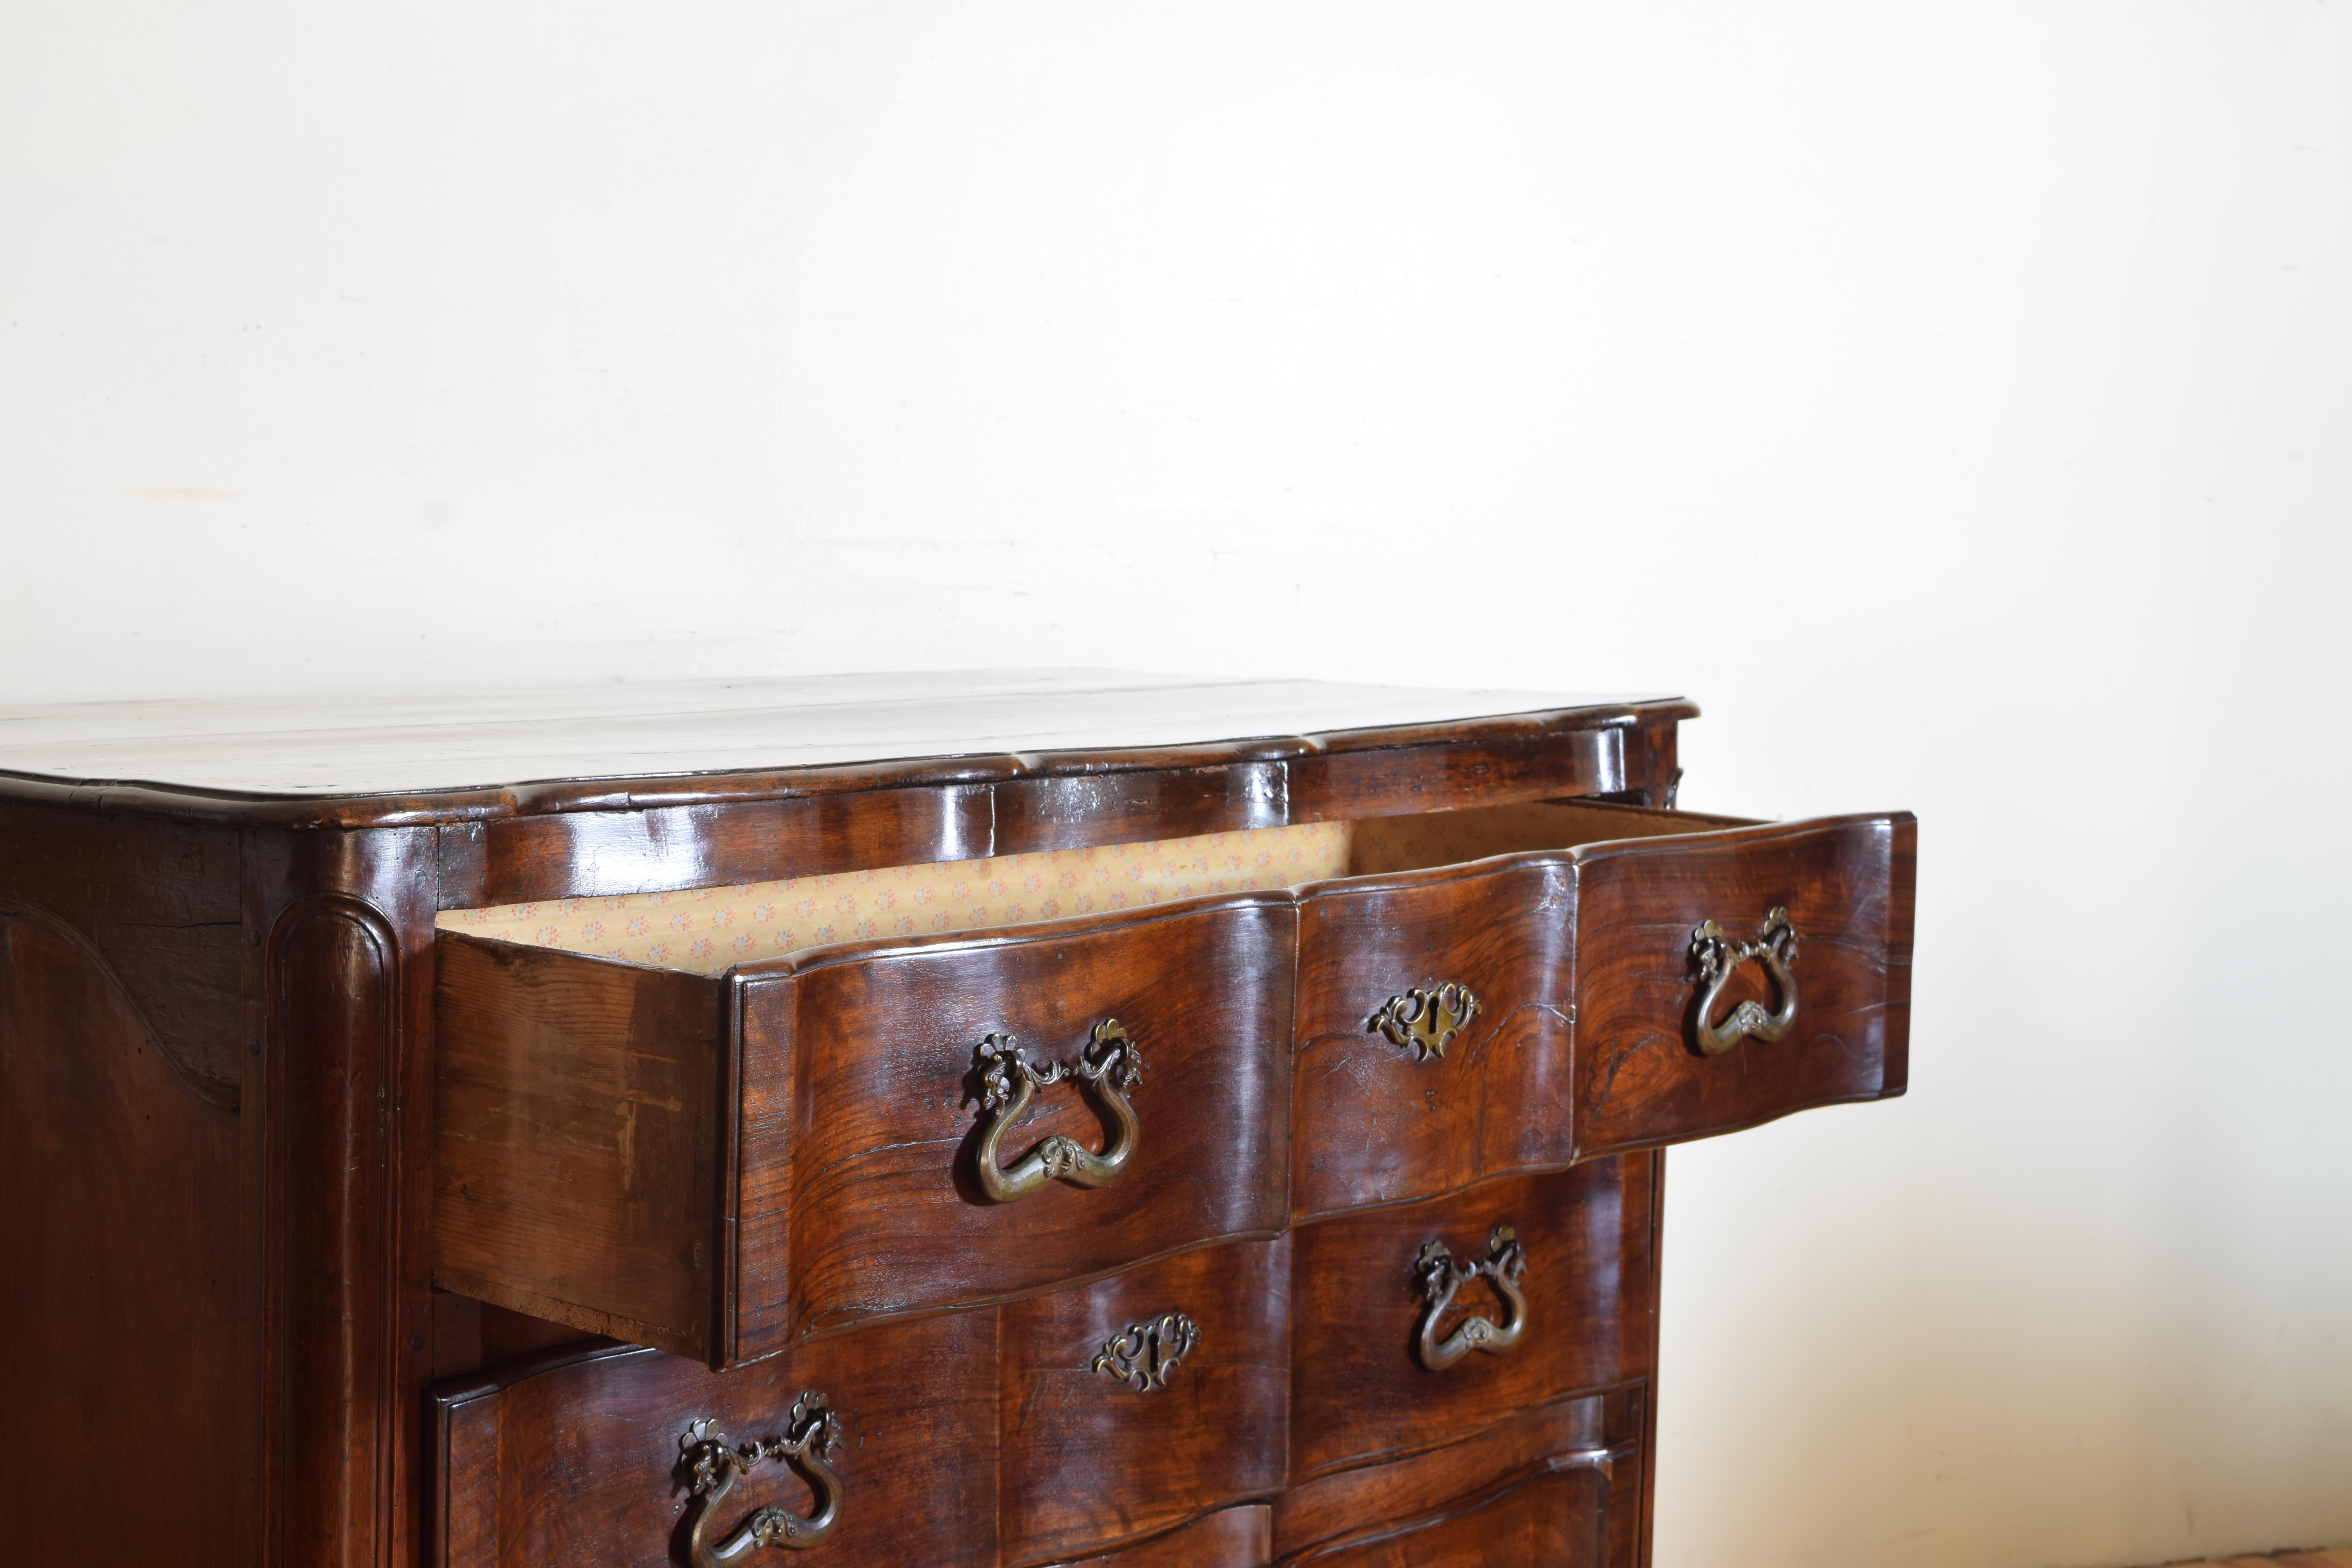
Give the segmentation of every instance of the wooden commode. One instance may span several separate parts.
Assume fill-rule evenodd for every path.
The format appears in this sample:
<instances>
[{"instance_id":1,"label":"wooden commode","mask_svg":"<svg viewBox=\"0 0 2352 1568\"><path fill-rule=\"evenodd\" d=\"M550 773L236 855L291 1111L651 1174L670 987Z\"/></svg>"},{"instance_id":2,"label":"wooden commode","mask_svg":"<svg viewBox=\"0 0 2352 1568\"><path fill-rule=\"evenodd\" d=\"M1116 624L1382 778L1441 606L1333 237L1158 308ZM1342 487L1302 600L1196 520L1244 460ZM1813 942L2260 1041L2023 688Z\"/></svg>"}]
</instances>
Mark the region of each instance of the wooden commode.
<instances>
[{"instance_id":1,"label":"wooden commode","mask_svg":"<svg viewBox=\"0 0 2352 1568\"><path fill-rule=\"evenodd\" d=\"M317 701L113 703L0 711L0 1558L276 1568L519 1568L761 1563L772 1550L858 1568L1206 1568L1294 1563L1333 1568L1633 1568L1649 1561L1663 1147L1818 1105L1900 1094L1906 1074L1915 825L1903 812L1767 825L1674 810L1680 700L1044 672L852 677Z\"/></svg>"}]
</instances>

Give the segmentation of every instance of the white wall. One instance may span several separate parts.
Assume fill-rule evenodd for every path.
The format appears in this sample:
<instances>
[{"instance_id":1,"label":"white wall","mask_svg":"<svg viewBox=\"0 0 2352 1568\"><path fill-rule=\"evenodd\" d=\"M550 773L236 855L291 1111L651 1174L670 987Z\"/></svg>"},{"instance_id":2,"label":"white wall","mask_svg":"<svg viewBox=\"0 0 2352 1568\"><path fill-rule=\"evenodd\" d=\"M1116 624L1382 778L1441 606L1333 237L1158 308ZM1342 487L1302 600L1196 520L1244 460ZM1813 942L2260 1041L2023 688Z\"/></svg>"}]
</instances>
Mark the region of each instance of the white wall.
<instances>
[{"instance_id":1,"label":"white wall","mask_svg":"<svg viewBox=\"0 0 2352 1568\"><path fill-rule=\"evenodd\" d=\"M1775 815L1907 805L1924 822L1913 1093L1900 1103L1815 1114L1673 1155L1659 1515L1661 1566L2106 1564L2352 1536L2352 976L2347 973L2346 529L2352 517L2352 8L2342 0L1926 5L800 4L280 5L7 0L0 34L0 700L1042 661L1691 692L1710 712L1686 731L1689 804Z\"/></svg>"}]
</instances>

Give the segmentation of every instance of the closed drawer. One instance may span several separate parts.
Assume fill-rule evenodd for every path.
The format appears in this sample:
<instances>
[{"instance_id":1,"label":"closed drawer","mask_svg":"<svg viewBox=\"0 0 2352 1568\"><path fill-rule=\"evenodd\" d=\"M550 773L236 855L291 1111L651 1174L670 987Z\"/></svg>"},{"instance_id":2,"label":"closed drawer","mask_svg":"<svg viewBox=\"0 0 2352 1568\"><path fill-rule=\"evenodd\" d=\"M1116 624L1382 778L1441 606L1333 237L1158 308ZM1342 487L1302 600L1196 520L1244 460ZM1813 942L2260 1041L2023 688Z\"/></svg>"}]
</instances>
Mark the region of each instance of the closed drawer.
<instances>
[{"instance_id":1,"label":"closed drawer","mask_svg":"<svg viewBox=\"0 0 2352 1568\"><path fill-rule=\"evenodd\" d=\"M1323 1568L1498 1568L1507 1564L1539 1564L1546 1568L1606 1568L1610 1564L1608 1515L1611 1486L1606 1470L1587 1459L1570 1458L1504 1482L1486 1492L1456 1500L1425 1515L1370 1528L1350 1538L1283 1561Z\"/></svg>"},{"instance_id":2,"label":"closed drawer","mask_svg":"<svg viewBox=\"0 0 2352 1568\"><path fill-rule=\"evenodd\" d=\"M1256 896L1171 906L1129 917L1021 927L1018 933L833 948L711 977L446 933L439 940L436 1277L446 1288L723 1366L774 1352L794 1333L1019 1296L1220 1237L1273 1234L1286 1223L1289 978L1297 915L1287 898ZM1080 1146L1119 1162L1108 1180L1053 1166L1058 1151ZM982 1161L996 1166L1000 1193L988 1193Z\"/></svg>"},{"instance_id":3,"label":"closed drawer","mask_svg":"<svg viewBox=\"0 0 2352 1568\"><path fill-rule=\"evenodd\" d=\"M1436 1447L1575 1392L1616 1386L1647 1373L1655 1161L1644 1155L1593 1160L1553 1174L1496 1181L1444 1199L1305 1225L1291 1235L1294 1333L1291 1471L1294 1479Z\"/></svg>"},{"instance_id":4,"label":"closed drawer","mask_svg":"<svg viewBox=\"0 0 2352 1568\"><path fill-rule=\"evenodd\" d=\"M1358 824L1349 878L1303 889L1294 1098L1294 1211L1302 1217L1445 1192L1497 1174L1732 1130L1808 1107L1901 1092L1906 1075L1914 823L1904 813L1762 826L1726 818L1605 805L1555 804L1473 809Z\"/></svg>"},{"instance_id":5,"label":"closed drawer","mask_svg":"<svg viewBox=\"0 0 2352 1568\"><path fill-rule=\"evenodd\" d=\"M1043 1561L1097 1544L1137 1541L1218 1505L1280 1491L1286 1460L1289 1339L1288 1242L1247 1242L1192 1252L1100 1281L1006 1305L1001 1312L1000 1436L1003 1484L998 1516L1003 1557L1009 1564ZM1139 1547L1138 1563L1156 1561ZM1203 1560L1171 1554L1170 1563Z\"/></svg>"},{"instance_id":6,"label":"closed drawer","mask_svg":"<svg viewBox=\"0 0 2352 1568\"><path fill-rule=\"evenodd\" d=\"M1635 1568L1643 1560L1641 1535L1646 1385L1639 1384L1538 1406L1435 1449L1404 1458L1332 1472L1297 1484L1274 1503L1275 1550L1282 1563L1357 1561L1347 1553L1402 1553L1402 1562L1420 1562L1413 1552L1458 1550L1455 1542L1489 1542L1490 1525L1530 1505L1514 1493L1551 1472L1580 1471L1598 1483L1602 1519L1580 1518L1593 1528L1551 1544L1554 1555L1468 1555L1467 1563L1606 1563L1612 1568ZM1583 1483L1554 1489L1536 1486L1538 1498L1566 1491L1593 1501ZM1580 1519L1576 1506L1557 1509L1559 1515ZM1605 1546L1596 1558L1589 1549L1597 1539Z\"/></svg>"},{"instance_id":7,"label":"closed drawer","mask_svg":"<svg viewBox=\"0 0 2352 1568\"><path fill-rule=\"evenodd\" d=\"M1281 1491L1287 1453L1288 1240L1205 1247L1096 1282L1008 1304L862 1328L722 1373L653 1350L617 1346L541 1354L435 1392L436 1563L441 1568L537 1568L555 1563L666 1563L691 1562L695 1542L723 1559L729 1538L764 1510L785 1510L816 1563L970 1565L1263 1563L1270 1550L1270 1514L1246 1503ZM723 1457L762 1448L740 1470Z\"/></svg>"},{"instance_id":8,"label":"closed drawer","mask_svg":"<svg viewBox=\"0 0 2352 1568\"><path fill-rule=\"evenodd\" d=\"M1131 1548L1067 1561L1055 1568L1262 1568L1272 1562L1271 1508L1262 1503L1224 1509L1190 1525Z\"/></svg>"},{"instance_id":9,"label":"closed drawer","mask_svg":"<svg viewBox=\"0 0 2352 1568\"><path fill-rule=\"evenodd\" d=\"M435 1499L427 1553L435 1568L542 1568L554 1563L664 1568L688 1562L693 1531L715 1552L763 1509L781 1509L809 1521L824 1510L827 1471L838 1486L837 1515L805 1560L869 1568L922 1568L994 1561L995 1476L991 1443L996 1405L994 1313L982 1311L885 1327L721 1375L658 1351L616 1347L542 1356L436 1391L428 1426ZM828 1415L835 1424L793 1456L766 1458L697 1495L695 1465L722 1436L729 1449L804 1439Z\"/></svg>"}]
</instances>

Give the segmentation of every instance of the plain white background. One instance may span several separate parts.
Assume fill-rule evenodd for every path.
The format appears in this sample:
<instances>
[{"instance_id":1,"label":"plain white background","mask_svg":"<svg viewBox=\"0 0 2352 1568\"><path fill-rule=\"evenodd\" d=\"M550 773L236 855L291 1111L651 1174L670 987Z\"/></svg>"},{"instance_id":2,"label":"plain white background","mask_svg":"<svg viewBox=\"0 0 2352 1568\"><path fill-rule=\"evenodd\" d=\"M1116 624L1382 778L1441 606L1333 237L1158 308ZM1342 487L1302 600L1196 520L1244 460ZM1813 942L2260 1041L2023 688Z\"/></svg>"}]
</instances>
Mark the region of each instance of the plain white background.
<instances>
[{"instance_id":1,"label":"plain white background","mask_svg":"<svg viewBox=\"0 0 2352 1568\"><path fill-rule=\"evenodd\" d=\"M2352 1537L2352 1076L2344 605L2352 502L2352 5L2335 0L2020 5L709 4L287 5L5 0L0 37L0 701L1036 663L1689 692L1686 803L1768 816L1908 805L1923 819L1913 1092L1898 1103L1812 1114L1671 1156L1657 1553L1661 1568L2111 1564Z\"/></svg>"}]
</instances>

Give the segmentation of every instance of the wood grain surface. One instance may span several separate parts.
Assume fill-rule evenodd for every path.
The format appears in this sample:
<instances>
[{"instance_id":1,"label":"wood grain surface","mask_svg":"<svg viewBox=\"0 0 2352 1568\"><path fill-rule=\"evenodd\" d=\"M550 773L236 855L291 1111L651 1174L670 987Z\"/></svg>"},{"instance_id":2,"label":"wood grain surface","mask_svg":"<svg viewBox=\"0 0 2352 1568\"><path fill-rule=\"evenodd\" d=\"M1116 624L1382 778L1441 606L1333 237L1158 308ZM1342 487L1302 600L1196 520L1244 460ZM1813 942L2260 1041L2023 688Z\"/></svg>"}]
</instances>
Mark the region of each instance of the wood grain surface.
<instances>
[{"instance_id":1,"label":"wood grain surface","mask_svg":"<svg viewBox=\"0 0 2352 1568\"><path fill-rule=\"evenodd\" d=\"M1318 1226L1283 1241L1228 1243L1021 1302L860 1328L720 1374L640 1348L593 1343L543 1353L441 1385L430 1403L439 1509L430 1537L438 1568L529 1568L550 1562L663 1563L682 1531L677 1440L696 1419L716 1418L735 1443L771 1435L802 1389L824 1392L845 1423L834 1462L847 1484L842 1526L811 1561L1000 1568L1083 1563L1121 1568L1314 1561L1511 1563L1635 1565L1644 1407L1641 1378L1528 1405L1498 1384L1455 1394L1434 1447L1310 1479L1297 1473L1286 1420L1312 1318L1328 1298L1292 1275L1292 1247ZM1195 1340L1149 1392L1093 1364L1113 1336L1174 1310L1192 1319ZM806 1483L763 1470L731 1500L726 1524L768 1503L806 1510ZM1608 1483L1595 1492L1546 1479L1588 1470ZM1478 1541L1493 1551L1542 1550L1568 1556L1475 1556ZM1524 1534L1540 1518L1569 1534ZM1504 1502L1533 1484L1537 1501ZM1386 1355L1409 1364L1402 1342Z\"/></svg>"},{"instance_id":2,"label":"wood grain surface","mask_svg":"<svg viewBox=\"0 0 2352 1568\"><path fill-rule=\"evenodd\" d=\"M1362 1531L1367 1521L1422 1518L1456 1500L1476 1495L1559 1454L1595 1450L1610 1447L1607 1395L1574 1396L1506 1417L1439 1448L1401 1459L1335 1471L1295 1484L1272 1504L1277 1551L1287 1557Z\"/></svg>"},{"instance_id":3,"label":"wood grain surface","mask_svg":"<svg viewBox=\"0 0 2352 1568\"><path fill-rule=\"evenodd\" d=\"M1503 1565L1540 1564L1547 1568L1602 1568L1609 1561L1608 1505L1611 1488L1607 1468L1581 1462L1557 1468L1544 1465L1475 1498L1455 1500L1423 1516L1372 1525L1349 1538L1283 1561L1323 1568L1499 1568Z\"/></svg>"},{"instance_id":4,"label":"wood grain surface","mask_svg":"<svg viewBox=\"0 0 2352 1568\"><path fill-rule=\"evenodd\" d=\"M456 796L544 782L536 803L589 794L560 786L624 779L670 780L713 773L760 774L917 759L980 759L988 776L1013 776L1041 758L1047 773L1091 766L1097 752L1185 753L1205 764L1213 747L1272 756L1318 752L1328 735L1359 735L1359 745L1395 746L1433 727L1457 730L1480 719L1576 713L1619 719L1633 706L1674 700L1489 689L1444 690L1278 680L1218 680L1077 669L827 677L346 698L94 703L0 709L0 772L30 781L144 787L152 794L199 798Z\"/></svg>"},{"instance_id":5,"label":"wood grain surface","mask_svg":"<svg viewBox=\"0 0 2352 1568\"><path fill-rule=\"evenodd\" d=\"M1592 1161L1550 1175L1494 1182L1433 1202L1323 1220L1293 1233L1294 1325L1291 1469L1294 1479L1424 1449L1469 1436L1490 1423L1573 1392L1618 1384L1641 1377L1647 1370L1654 1268L1651 1233L1652 1162L1633 1157ZM1413 1266L1425 1242L1441 1241L1458 1258L1482 1257L1497 1225L1512 1226L1526 1253L1527 1325L1518 1344L1500 1354L1474 1353L1439 1373L1424 1370L1411 1353L1423 1301ZM1441 1331L1474 1312L1499 1322L1504 1309L1483 1280L1463 1290Z\"/></svg>"},{"instance_id":6,"label":"wood grain surface","mask_svg":"<svg viewBox=\"0 0 2352 1568\"><path fill-rule=\"evenodd\" d=\"M790 1237L753 1225L772 1185L772 1140L745 1141L740 1267L744 1304L739 1354L755 1354L780 1342L788 1323L807 1333L869 1318L1025 1293L1222 1237L1274 1233L1286 1222L1289 983L1297 917L1286 898L1255 894L1173 905L1136 917L1081 919L1005 937L918 943L818 958L792 973L746 979L745 1122L770 1125L764 1104L810 1107L793 1131ZM1131 1163L1113 1184L1092 1190L1057 1181L1014 1203L986 1202L972 1173L982 1121L974 1048L991 1033L1013 1035L1042 1059L1072 1059L1106 1018L1127 1028L1146 1065L1130 1098L1140 1125ZM1072 1084L1039 1090L1032 1115L1005 1142L1008 1161L1056 1131L1100 1150L1108 1137L1105 1116ZM788 1281L789 1314L769 1309Z\"/></svg>"},{"instance_id":7,"label":"wood grain surface","mask_svg":"<svg viewBox=\"0 0 2352 1568\"><path fill-rule=\"evenodd\" d=\"M0 1558L31 1564L87 1561L95 1526L86 1507L62 1506L64 1457L118 1452L134 1434L194 1435L137 1487L139 1519L193 1568L234 1568L255 1560L261 1419L248 1240L218 1223L247 1199L240 1122L176 1074L134 1000L74 930L46 911L0 893L0 1257L8 1264L0 1317Z\"/></svg>"},{"instance_id":8,"label":"wood grain surface","mask_svg":"<svg viewBox=\"0 0 2352 1568\"><path fill-rule=\"evenodd\" d=\"M1916 826L1908 814L1896 813L1626 841L1578 849L1575 1144L1578 1156L1688 1139L1749 1126L1801 1108L1900 1094L1906 1085ZM1735 942L1753 938L1768 910L1783 906L1799 934L1799 1009L1793 1030L1775 1043L1746 1037L1722 1057L1703 1057L1692 1045L1691 931L1704 921L1717 921ZM1718 1008L1746 997L1771 1005L1769 984L1752 963L1738 971Z\"/></svg>"},{"instance_id":9,"label":"wood grain surface","mask_svg":"<svg viewBox=\"0 0 2352 1568\"><path fill-rule=\"evenodd\" d=\"M730 1022L729 987L720 981L446 933L436 943L439 1050L436 1058L436 1276L442 1287L580 1328L707 1358L717 1331L714 1296L722 1239L719 1209L721 1123L735 1120L719 1098Z\"/></svg>"},{"instance_id":10,"label":"wood grain surface","mask_svg":"<svg viewBox=\"0 0 2352 1568\"><path fill-rule=\"evenodd\" d=\"M721 1375L661 1352L616 1345L561 1352L441 1390L431 1404L440 1507L427 1542L434 1568L542 1568L549 1564L593 1563L618 1568L672 1568L685 1531L680 1440L693 1420L714 1419L735 1445L780 1435L793 1403L806 1389L824 1394L844 1426L832 1462L845 1484L841 1521L814 1560L877 1568L926 1568L995 1562L995 1314L983 1310L899 1324ZM710 1536L715 1541L759 1507L773 1505L804 1512L814 1506L808 1484L783 1466L765 1466L738 1483Z\"/></svg>"},{"instance_id":11,"label":"wood grain surface","mask_svg":"<svg viewBox=\"0 0 2352 1568\"><path fill-rule=\"evenodd\" d=\"M1265 1505L1242 1505L1220 1510L1194 1523L1145 1543L1124 1550L1070 1561L1059 1568L1258 1568L1272 1562L1271 1510Z\"/></svg>"},{"instance_id":12,"label":"wood grain surface","mask_svg":"<svg viewBox=\"0 0 2352 1568\"><path fill-rule=\"evenodd\" d=\"M856 941L760 962L714 979L451 934L441 948L436 1279L489 1301L727 1365L870 1319L1010 1299L1224 1237L1274 1234L1298 1221L1459 1191L1485 1180L1748 1125L1805 1107L1901 1091L1906 1061L1912 826L1900 815L1779 826L1622 806L1518 804L1359 822L1352 878L966 934ZM1039 1063L1073 1060L1096 1024L1119 1019L1145 1062L1136 1158L1116 1184L1091 1190L1057 1181L1013 1205L986 1201L973 1167L983 1123L974 1050L989 1036L1015 1037ZM1704 921L1786 905L1801 931L1799 1028L1790 1038L1704 1057L1692 1034L1691 931ZM1398 1045L1371 1026L1408 989L1467 986L1479 1009L1443 1053ZM1069 1082L1041 1091L1004 1157L1055 1134L1106 1148L1110 1126L1100 1105ZM1768 994L1744 973L1730 994Z\"/></svg>"},{"instance_id":13,"label":"wood grain surface","mask_svg":"<svg viewBox=\"0 0 2352 1568\"><path fill-rule=\"evenodd\" d=\"M300 1568L675 1562L683 1516L677 1440L696 1417L769 1437L801 1389L822 1386L843 1408L849 1508L832 1560L866 1564L1222 1564L1645 1560L1661 1156L1634 1149L1904 1081L1912 829L1900 816L1763 829L1669 815L1683 701L1387 693L1019 675L954 691L922 679L199 710L164 705L0 717L0 1257L16 1289L0 1295L0 1485L11 1549L44 1563L87 1555L90 1515L57 1487L57 1456L139 1447L138 1529L176 1562ZM709 981L436 936L435 911L1339 817L1358 823L1361 880L976 940L847 945ZM1137 1161L1117 1185L974 1202L972 1047L1000 1030L1062 1058L1115 1012L1146 1055ZM1751 919L1784 900L1803 930L1807 1013L1836 1038L1706 1060L1639 1043L1674 1026L1690 921ZM1507 1216L1529 1247L1529 1335L1515 1352L1428 1373L1412 1360L1412 1257L1427 1238L1472 1254ZM1492 1013L1441 1058L1408 1073L1363 1016L1401 986L1455 977L1480 987ZM1202 1336L1161 1388L1141 1394L1092 1369L1104 1337L1165 1310L1191 1313ZM1057 1086L1007 1145L1061 1131L1099 1147L1105 1118ZM806 1506L806 1486L764 1467L730 1504ZM588 1326L738 1366L570 1338ZM1605 1095L1590 1091L1601 1046L1632 1039Z\"/></svg>"},{"instance_id":14,"label":"wood grain surface","mask_svg":"<svg viewBox=\"0 0 2352 1568\"><path fill-rule=\"evenodd\" d=\"M1024 1563L1093 1545L1140 1538L1214 1506L1280 1490L1286 1468L1290 1291L1287 1244L1262 1241L1193 1252L1087 1286L1035 1298L1001 1310L999 1390L1003 1449L999 1527L1006 1562ZM1158 1388L1139 1388L1092 1364L1115 1337L1180 1311L1197 1331L1197 1341Z\"/></svg>"}]
</instances>

